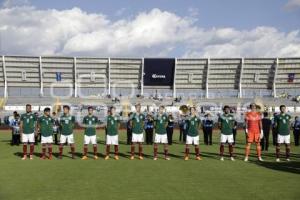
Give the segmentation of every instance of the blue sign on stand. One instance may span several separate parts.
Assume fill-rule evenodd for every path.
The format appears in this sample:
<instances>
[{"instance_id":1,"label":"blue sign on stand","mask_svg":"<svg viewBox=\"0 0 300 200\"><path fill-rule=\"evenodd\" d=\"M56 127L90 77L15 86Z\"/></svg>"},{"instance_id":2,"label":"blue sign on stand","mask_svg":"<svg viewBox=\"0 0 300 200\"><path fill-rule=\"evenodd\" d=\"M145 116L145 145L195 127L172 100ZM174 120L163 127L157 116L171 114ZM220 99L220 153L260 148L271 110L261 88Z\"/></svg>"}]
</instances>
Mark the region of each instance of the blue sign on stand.
<instances>
[{"instance_id":1,"label":"blue sign on stand","mask_svg":"<svg viewBox=\"0 0 300 200\"><path fill-rule=\"evenodd\" d=\"M61 72L56 72L56 81L61 81L62 79Z\"/></svg>"}]
</instances>

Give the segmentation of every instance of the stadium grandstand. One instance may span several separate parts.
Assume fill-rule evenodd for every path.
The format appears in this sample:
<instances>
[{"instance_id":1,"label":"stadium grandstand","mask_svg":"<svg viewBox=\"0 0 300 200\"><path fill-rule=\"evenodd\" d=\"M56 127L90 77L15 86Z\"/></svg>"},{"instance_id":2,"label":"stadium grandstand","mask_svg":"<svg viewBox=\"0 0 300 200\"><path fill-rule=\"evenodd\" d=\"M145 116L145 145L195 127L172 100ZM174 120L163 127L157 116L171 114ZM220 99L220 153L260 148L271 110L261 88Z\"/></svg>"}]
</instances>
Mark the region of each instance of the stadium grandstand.
<instances>
[{"instance_id":1,"label":"stadium grandstand","mask_svg":"<svg viewBox=\"0 0 300 200\"><path fill-rule=\"evenodd\" d=\"M266 111L273 112L279 111L279 104L286 104L290 113L300 113L300 58L197 58L193 59L181 58L100 58L74 57L52 57L42 56L38 57L22 56L1 56L0 65L0 106L2 110L1 119L15 111L21 112L25 110L25 103L31 103L34 111L42 111L43 107L48 106L53 108L63 104L70 104L74 111L79 110L83 112L85 106L92 105L103 111L101 115L105 115L105 106L115 104L120 112L125 110L130 113L136 102L142 103L142 109L153 110L160 104L166 105L169 112L178 112L181 105L200 105L202 112L218 112L223 105L227 104L241 111L245 106L254 101L263 106Z\"/></svg>"}]
</instances>

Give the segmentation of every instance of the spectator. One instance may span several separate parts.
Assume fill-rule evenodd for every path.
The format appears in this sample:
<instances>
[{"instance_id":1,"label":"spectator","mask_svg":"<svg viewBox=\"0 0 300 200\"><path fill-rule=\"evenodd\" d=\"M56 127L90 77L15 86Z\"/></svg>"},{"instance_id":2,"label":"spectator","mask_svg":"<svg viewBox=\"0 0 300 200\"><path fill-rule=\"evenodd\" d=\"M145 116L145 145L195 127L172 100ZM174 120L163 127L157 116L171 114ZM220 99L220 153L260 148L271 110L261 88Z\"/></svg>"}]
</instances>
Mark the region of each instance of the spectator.
<instances>
[{"instance_id":1,"label":"spectator","mask_svg":"<svg viewBox=\"0 0 300 200\"><path fill-rule=\"evenodd\" d=\"M264 150L268 151L269 143L269 135L272 123L272 122L268 117L268 112L265 112L263 113L262 126L264 136L261 140L261 147L264 152Z\"/></svg>"},{"instance_id":2,"label":"spectator","mask_svg":"<svg viewBox=\"0 0 300 200\"><path fill-rule=\"evenodd\" d=\"M132 128L130 124L130 117L132 114L132 113L131 111L128 115L127 128L127 145L131 145L132 137Z\"/></svg>"},{"instance_id":3,"label":"spectator","mask_svg":"<svg viewBox=\"0 0 300 200\"><path fill-rule=\"evenodd\" d=\"M18 147L21 141L19 140L21 139L20 136L20 117L18 113L16 113L18 112L14 113L14 118L11 120L10 125L12 129L12 140L11 145L18 145Z\"/></svg>"},{"instance_id":4,"label":"spectator","mask_svg":"<svg viewBox=\"0 0 300 200\"><path fill-rule=\"evenodd\" d=\"M297 117L296 115L295 120L293 124L293 128L294 138L295 146L299 146L299 142L300 128L300 120L298 116Z\"/></svg>"},{"instance_id":5,"label":"spectator","mask_svg":"<svg viewBox=\"0 0 300 200\"><path fill-rule=\"evenodd\" d=\"M54 119L53 128L54 142L57 146L58 144L58 137L59 137L58 135L60 131L59 126L59 121L56 115L56 112L53 112L52 115L53 121Z\"/></svg>"},{"instance_id":6,"label":"spectator","mask_svg":"<svg viewBox=\"0 0 300 200\"><path fill-rule=\"evenodd\" d=\"M153 126L154 128L153 122L154 124L153 117L149 114L147 114L147 117L145 123L146 140L146 142L147 145L152 145L153 143Z\"/></svg>"},{"instance_id":7,"label":"spectator","mask_svg":"<svg viewBox=\"0 0 300 200\"><path fill-rule=\"evenodd\" d=\"M212 137L213 123L213 119L212 121L211 116L209 113L205 115L205 119L203 121L203 125L204 139L204 143L207 145L212 145Z\"/></svg>"},{"instance_id":8,"label":"spectator","mask_svg":"<svg viewBox=\"0 0 300 200\"><path fill-rule=\"evenodd\" d=\"M277 129L275 125L275 118L277 114L278 113L274 113L273 115L272 122L272 132L273 146L277 146L277 135L278 137Z\"/></svg>"},{"instance_id":9,"label":"spectator","mask_svg":"<svg viewBox=\"0 0 300 200\"><path fill-rule=\"evenodd\" d=\"M167 131L168 143L170 145L172 145L173 137L174 121L174 119L171 113L168 115L168 124L166 130Z\"/></svg>"}]
</instances>

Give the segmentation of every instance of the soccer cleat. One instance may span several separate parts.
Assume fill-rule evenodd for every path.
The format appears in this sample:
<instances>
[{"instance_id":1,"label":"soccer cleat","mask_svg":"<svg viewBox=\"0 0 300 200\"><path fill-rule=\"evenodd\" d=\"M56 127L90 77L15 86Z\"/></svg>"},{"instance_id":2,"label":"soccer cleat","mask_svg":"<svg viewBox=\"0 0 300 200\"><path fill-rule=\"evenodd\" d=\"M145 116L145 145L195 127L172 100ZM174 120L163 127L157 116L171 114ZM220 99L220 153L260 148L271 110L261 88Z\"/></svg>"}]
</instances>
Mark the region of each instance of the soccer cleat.
<instances>
[{"instance_id":1,"label":"soccer cleat","mask_svg":"<svg viewBox=\"0 0 300 200\"><path fill-rule=\"evenodd\" d=\"M52 155L51 155L47 158L50 160L52 160Z\"/></svg>"},{"instance_id":2,"label":"soccer cleat","mask_svg":"<svg viewBox=\"0 0 300 200\"><path fill-rule=\"evenodd\" d=\"M107 156L106 155L104 159L107 160L110 158L108 155Z\"/></svg>"},{"instance_id":3,"label":"soccer cleat","mask_svg":"<svg viewBox=\"0 0 300 200\"><path fill-rule=\"evenodd\" d=\"M184 159L185 161L189 160L189 157L187 156L186 155Z\"/></svg>"},{"instance_id":4,"label":"soccer cleat","mask_svg":"<svg viewBox=\"0 0 300 200\"><path fill-rule=\"evenodd\" d=\"M96 155L94 155L94 160L97 160L98 158L98 156Z\"/></svg>"},{"instance_id":5,"label":"soccer cleat","mask_svg":"<svg viewBox=\"0 0 300 200\"><path fill-rule=\"evenodd\" d=\"M40 158L41 160L45 160L46 158L46 156L41 156Z\"/></svg>"},{"instance_id":6,"label":"soccer cleat","mask_svg":"<svg viewBox=\"0 0 300 200\"><path fill-rule=\"evenodd\" d=\"M139 160L143 160L144 158L141 156L139 156Z\"/></svg>"},{"instance_id":7,"label":"soccer cleat","mask_svg":"<svg viewBox=\"0 0 300 200\"><path fill-rule=\"evenodd\" d=\"M134 160L135 159L133 155L132 157L131 155L130 160Z\"/></svg>"},{"instance_id":8,"label":"soccer cleat","mask_svg":"<svg viewBox=\"0 0 300 200\"><path fill-rule=\"evenodd\" d=\"M244 161L247 162L248 162L248 157L245 157Z\"/></svg>"},{"instance_id":9,"label":"soccer cleat","mask_svg":"<svg viewBox=\"0 0 300 200\"><path fill-rule=\"evenodd\" d=\"M234 157L230 157L231 161L235 161Z\"/></svg>"},{"instance_id":10,"label":"soccer cleat","mask_svg":"<svg viewBox=\"0 0 300 200\"><path fill-rule=\"evenodd\" d=\"M221 156L220 161L224 161L224 157L222 157Z\"/></svg>"},{"instance_id":11,"label":"soccer cleat","mask_svg":"<svg viewBox=\"0 0 300 200\"><path fill-rule=\"evenodd\" d=\"M156 160L159 158L155 157L152 159L156 161Z\"/></svg>"},{"instance_id":12,"label":"soccer cleat","mask_svg":"<svg viewBox=\"0 0 300 200\"><path fill-rule=\"evenodd\" d=\"M116 160L119 160L119 157L118 156L114 156L115 161Z\"/></svg>"},{"instance_id":13,"label":"soccer cleat","mask_svg":"<svg viewBox=\"0 0 300 200\"><path fill-rule=\"evenodd\" d=\"M196 160L202 160L202 159L199 155L198 157L197 155Z\"/></svg>"},{"instance_id":14,"label":"soccer cleat","mask_svg":"<svg viewBox=\"0 0 300 200\"><path fill-rule=\"evenodd\" d=\"M30 155L30 160L33 160L33 155Z\"/></svg>"},{"instance_id":15,"label":"soccer cleat","mask_svg":"<svg viewBox=\"0 0 300 200\"><path fill-rule=\"evenodd\" d=\"M87 156L83 156L82 159L83 160L87 160L89 158Z\"/></svg>"},{"instance_id":16,"label":"soccer cleat","mask_svg":"<svg viewBox=\"0 0 300 200\"><path fill-rule=\"evenodd\" d=\"M165 157L165 160L170 160L170 158L169 157Z\"/></svg>"},{"instance_id":17,"label":"soccer cleat","mask_svg":"<svg viewBox=\"0 0 300 200\"><path fill-rule=\"evenodd\" d=\"M280 162L280 159L278 158L276 158L276 162Z\"/></svg>"},{"instance_id":18,"label":"soccer cleat","mask_svg":"<svg viewBox=\"0 0 300 200\"><path fill-rule=\"evenodd\" d=\"M290 159L288 158L285 160L288 162L290 162Z\"/></svg>"},{"instance_id":19,"label":"soccer cleat","mask_svg":"<svg viewBox=\"0 0 300 200\"><path fill-rule=\"evenodd\" d=\"M258 157L258 160L261 162L265 161L260 157Z\"/></svg>"},{"instance_id":20,"label":"soccer cleat","mask_svg":"<svg viewBox=\"0 0 300 200\"><path fill-rule=\"evenodd\" d=\"M22 160L26 160L27 159L27 155L24 155L22 158Z\"/></svg>"}]
</instances>

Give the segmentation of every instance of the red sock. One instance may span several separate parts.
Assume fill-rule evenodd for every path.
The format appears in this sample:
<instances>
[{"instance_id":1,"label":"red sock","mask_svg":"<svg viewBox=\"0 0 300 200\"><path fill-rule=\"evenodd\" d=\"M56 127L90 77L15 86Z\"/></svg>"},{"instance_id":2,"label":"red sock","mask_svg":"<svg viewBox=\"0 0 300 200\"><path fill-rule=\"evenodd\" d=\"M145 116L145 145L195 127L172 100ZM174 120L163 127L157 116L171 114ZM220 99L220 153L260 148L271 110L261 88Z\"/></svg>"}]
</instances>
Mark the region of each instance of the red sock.
<instances>
[{"instance_id":1,"label":"red sock","mask_svg":"<svg viewBox=\"0 0 300 200\"><path fill-rule=\"evenodd\" d=\"M51 143L48 147L49 155L50 158L52 155L52 146Z\"/></svg>"},{"instance_id":2,"label":"red sock","mask_svg":"<svg viewBox=\"0 0 300 200\"><path fill-rule=\"evenodd\" d=\"M34 144L30 144L30 154L32 157L34 150Z\"/></svg>"},{"instance_id":3,"label":"red sock","mask_svg":"<svg viewBox=\"0 0 300 200\"><path fill-rule=\"evenodd\" d=\"M97 156L97 145L93 145L94 155Z\"/></svg>"},{"instance_id":4,"label":"red sock","mask_svg":"<svg viewBox=\"0 0 300 200\"><path fill-rule=\"evenodd\" d=\"M109 156L110 152L110 145L106 145L106 156Z\"/></svg>"},{"instance_id":5,"label":"red sock","mask_svg":"<svg viewBox=\"0 0 300 200\"><path fill-rule=\"evenodd\" d=\"M221 144L220 147L220 156L223 157L224 153L224 144Z\"/></svg>"},{"instance_id":6,"label":"red sock","mask_svg":"<svg viewBox=\"0 0 300 200\"><path fill-rule=\"evenodd\" d=\"M45 157L46 151L46 144L42 144L42 157Z\"/></svg>"},{"instance_id":7,"label":"red sock","mask_svg":"<svg viewBox=\"0 0 300 200\"><path fill-rule=\"evenodd\" d=\"M190 147L186 146L185 151L185 156L188 157L189 155L189 148Z\"/></svg>"},{"instance_id":8,"label":"red sock","mask_svg":"<svg viewBox=\"0 0 300 200\"><path fill-rule=\"evenodd\" d=\"M115 156L118 156L118 145L115 145L114 148L115 152Z\"/></svg>"},{"instance_id":9,"label":"red sock","mask_svg":"<svg viewBox=\"0 0 300 200\"><path fill-rule=\"evenodd\" d=\"M139 144L139 156L141 157L143 154L143 149L142 144Z\"/></svg>"},{"instance_id":10,"label":"red sock","mask_svg":"<svg viewBox=\"0 0 300 200\"><path fill-rule=\"evenodd\" d=\"M62 143L59 147L59 156L61 157L63 153L63 147Z\"/></svg>"},{"instance_id":11,"label":"red sock","mask_svg":"<svg viewBox=\"0 0 300 200\"><path fill-rule=\"evenodd\" d=\"M73 146L71 146L71 150L72 156L73 157L75 153L75 147Z\"/></svg>"},{"instance_id":12,"label":"red sock","mask_svg":"<svg viewBox=\"0 0 300 200\"><path fill-rule=\"evenodd\" d=\"M165 157L168 157L168 148L166 148L164 149Z\"/></svg>"},{"instance_id":13,"label":"red sock","mask_svg":"<svg viewBox=\"0 0 300 200\"><path fill-rule=\"evenodd\" d=\"M230 157L233 157L233 145L231 144L229 144L229 151Z\"/></svg>"},{"instance_id":14,"label":"red sock","mask_svg":"<svg viewBox=\"0 0 300 200\"><path fill-rule=\"evenodd\" d=\"M23 144L23 155L26 156L27 154L27 144Z\"/></svg>"},{"instance_id":15,"label":"red sock","mask_svg":"<svg viewBox=\"0 0 300 200\"><path fill-rule=\"evenodd\" d=\"M131 146L131 156L134 156L135 152L135 145L133 143Z\"/></svg>"},{"instance_id":16,"label":"red sock","mask_svg":"<svg viewBox=\"0 0 300 200\"><path fill-rule=\"evenodd\" d=\"M157 153L158 149L157 144L154 144L154 157L157 157Z\"/></svg>"},{"instance_id":17,"label":"red sock","mask_svg":"<svg viewBox=\"0 0 300 200\"><path fill-rule=\"evenodd\" d=\"M289 159L290 155L290 148L287 144L286 146L286 159Z\"/></svg>"},{"instance_id":18,"label":"red sock","mask_svg":"<svg viewBox=\"0 0 300 200\"><path fill-rule=\"evenodd\" d=\"M195 152L197 157L199 157L200 153L199 152L199 147L195 147Z\"/></svg>"},{"instance_id":19,"label":"red sock","mask_svg":"<svg viewBox=\"0 0 300 200\"><path fill-rule=\"evenodd\" d=\"M88 146L86 145L84 145L84 156L87 156Z\"/></svg>"}]
</instances>

